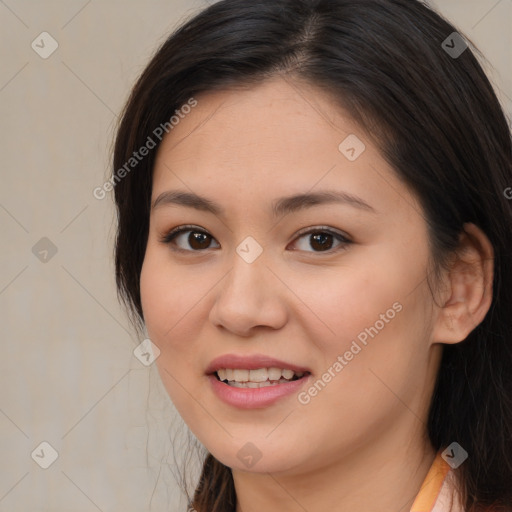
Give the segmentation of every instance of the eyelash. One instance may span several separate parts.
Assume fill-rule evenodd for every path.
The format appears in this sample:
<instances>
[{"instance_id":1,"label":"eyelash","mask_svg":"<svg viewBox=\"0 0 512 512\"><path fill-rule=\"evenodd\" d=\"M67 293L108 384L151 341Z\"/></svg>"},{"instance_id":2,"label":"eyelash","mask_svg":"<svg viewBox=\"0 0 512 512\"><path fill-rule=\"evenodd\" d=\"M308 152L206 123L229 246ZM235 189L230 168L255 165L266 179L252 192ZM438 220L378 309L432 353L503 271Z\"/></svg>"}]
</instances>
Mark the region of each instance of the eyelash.
<instances>
[{"instance_id":1,"label":"eyelash","mask_svg":"<svg viewBox=\"0 0 512 512\"><path fill-rule=\"evenodd\" d=\"M302 238L303 236L315 234L330 234L342 243L336 248L323 251L304 251L320 254L330 254L338 252L345 249L349 245L353 243L347 236L332 230L325 226L318 226L320 227L311 228L305 231L302 231L297 234L296 238ZM190 232L194 232L210 236L209 233L198 227L193 225L185 225L174 228L160 238L160 242L170 246L176 237L183 233ZM172 250L178 252L195 252L197 253L205 251L209 249L195 250L191 250L172 247Z\"/></svg>"}]
</instances>

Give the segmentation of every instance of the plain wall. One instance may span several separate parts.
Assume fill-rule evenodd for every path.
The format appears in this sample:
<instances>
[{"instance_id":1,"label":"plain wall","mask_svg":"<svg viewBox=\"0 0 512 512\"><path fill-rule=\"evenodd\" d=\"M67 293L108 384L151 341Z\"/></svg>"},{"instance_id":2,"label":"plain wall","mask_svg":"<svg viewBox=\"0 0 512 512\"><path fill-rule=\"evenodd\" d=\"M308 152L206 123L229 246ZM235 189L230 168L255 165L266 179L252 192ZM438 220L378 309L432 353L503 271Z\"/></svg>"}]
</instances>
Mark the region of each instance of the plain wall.
<instances>
[{"instance_id":1,"label":"plain wall","mask_svg":"<svg viewBox=\"0 0 512 512\"><path fill-rule=\"evenodd\" d=\"M0 36L2 63L0 70L1 175L0 202L1 250L0 255L0 297L2 353L0 360L0 512L59 512L184 510L178 489L165 463L174 461L167 431L184 430L162 388L154 365L146 368L131 352L139 344L116 297L113 274L112 249L114 231L112 198L96 199L91 191L104 183L109 167L110 150L116 119L135 80L158 45L179 22L207 3L203 1L179 0L126 1L114 0L44 1L8 0L0 3ZM509 116L512 111L512 0L439 0L433 3L482 50L494 68L490 74ZM45 30L58 42L58 49L45 60L30 45ZM30 455L45 440L58 452L58 459L45 470Z\"/></svg>"}]
</instances>

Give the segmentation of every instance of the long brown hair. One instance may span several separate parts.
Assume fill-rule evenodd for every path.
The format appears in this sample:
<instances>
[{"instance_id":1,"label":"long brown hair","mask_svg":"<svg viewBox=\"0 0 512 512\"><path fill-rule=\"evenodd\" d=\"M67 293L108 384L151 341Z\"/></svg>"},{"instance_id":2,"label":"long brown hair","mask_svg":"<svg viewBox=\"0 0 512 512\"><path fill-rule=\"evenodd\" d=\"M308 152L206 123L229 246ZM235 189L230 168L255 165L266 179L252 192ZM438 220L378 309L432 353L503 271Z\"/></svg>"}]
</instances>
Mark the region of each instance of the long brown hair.
<instances>
[{"instance_id":1,"label":"long brown hair","mask_svg":"<svg viewBox=\"0 0 512 512\"><path fill-rule=\"evenodd\" d=\"M222 0L208 7L182 25L160 47L139 78L124 109L115 142L113 166L118 224L115 251L116 280L120 299L124 301L137 327L143 324L139 279L147 241L155 149L120 179L119 171L159 126L191 98L205 91L258 82L279 74L316 85L333 95L374 138L384 157L419 197L428 223L432 255L439 270L457 244L464 222L473 222L487 234L496 252L492 307L482 323L461 343L445 346L428 418L428 434L433 447L439 450L455 440L469 452L469 458L456 472L466 510L476 511L490 505L512 507L512 269L512 201L506 192L512 185L512 154L510 129L494 90L474 55L476 51L466 38L457 39L459 56L448 50L456 45L453 38L447 48L445 44L457 29L426 5L414 0ZM208 454L191 505L199 512L235 512L236 497L231 470Z\"/></svg>"}]
</instances>

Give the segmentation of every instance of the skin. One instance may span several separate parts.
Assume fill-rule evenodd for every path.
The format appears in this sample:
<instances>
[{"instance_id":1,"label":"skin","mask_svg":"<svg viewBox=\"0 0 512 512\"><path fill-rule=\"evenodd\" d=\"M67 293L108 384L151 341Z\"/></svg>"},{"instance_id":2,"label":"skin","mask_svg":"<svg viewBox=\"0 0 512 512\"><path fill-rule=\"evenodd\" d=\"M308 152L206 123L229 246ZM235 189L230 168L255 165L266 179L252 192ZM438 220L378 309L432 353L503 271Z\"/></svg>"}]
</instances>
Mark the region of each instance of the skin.
<instances>
[{"instance_id":1,"label":"skin","mask_svg":"<svg viewBox=\"0 0 512 512\"><path fill-rule=\"evenodd\" d=\"M491 303L492 248L482 231L469 223L460 247L431 294L427 281L430 259L426 222L417 198L399 179L364 132L332 99L313 87L276 78L247 89L211 92L197 97L198 105L165 137L158 151L153 178L152 201L165 191L177 189L206 196L226 209L222 216L180 205L162 205L151 211L149 237L140 281L143 310L149 336L162 352L156 362L162 381L176 408L195 435L218 460L232 468L238 502L236 512L355 510L362 511L409 510L436 454L426 437L426 420L443 344L460 342L483 318ZM212 359L225 353L264 354L311 369L313 383L347 351L359 333L370 327L397 302L403 307L321 391L303 406L293 394L266 408L247 410L224 404L213 392L204 371ZM341 190L362 198L375 212L335 203L318 205L273 219L270 204L279 197L321 189ZM174 227L190 223L211 236L202 249L190 245L187 232L169 245L159 240ZM329 238L331 250L323 252L309 235L296 235L301 229L323 227L346 234L353 243L341 246L335 237ZM355 134L367 147L355 161L349 161L337 147L350 134ZM252 236L264 250L254 262L248 264L235 250L247 236ZM262 458L249 469L236 455L247 441L256 446Z\"/></svg>"}]
</instances>

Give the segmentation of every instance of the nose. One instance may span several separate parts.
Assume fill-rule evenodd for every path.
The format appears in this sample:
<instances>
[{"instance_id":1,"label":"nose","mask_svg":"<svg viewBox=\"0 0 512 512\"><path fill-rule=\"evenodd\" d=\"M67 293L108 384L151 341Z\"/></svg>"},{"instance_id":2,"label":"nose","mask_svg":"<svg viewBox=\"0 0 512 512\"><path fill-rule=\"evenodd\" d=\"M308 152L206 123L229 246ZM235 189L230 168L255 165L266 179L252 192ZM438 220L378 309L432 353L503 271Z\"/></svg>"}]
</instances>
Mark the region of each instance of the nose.
<instances>
[{"instance_id":1,"label":"nose","mask_svg":"<svg viewBox=\"0 0 512 512\"><path fill-rule=\"evenodd\" d=\"M250 263L235 252L232 259L232 267L216 287L217 294L208 319L217 327L221 327L239 336L248 337L258 328L280 329L286 322L287 317L286 298L286 288L267 264L266 258L261 255L254 261Z\"/></svg>"}]
</instances>

